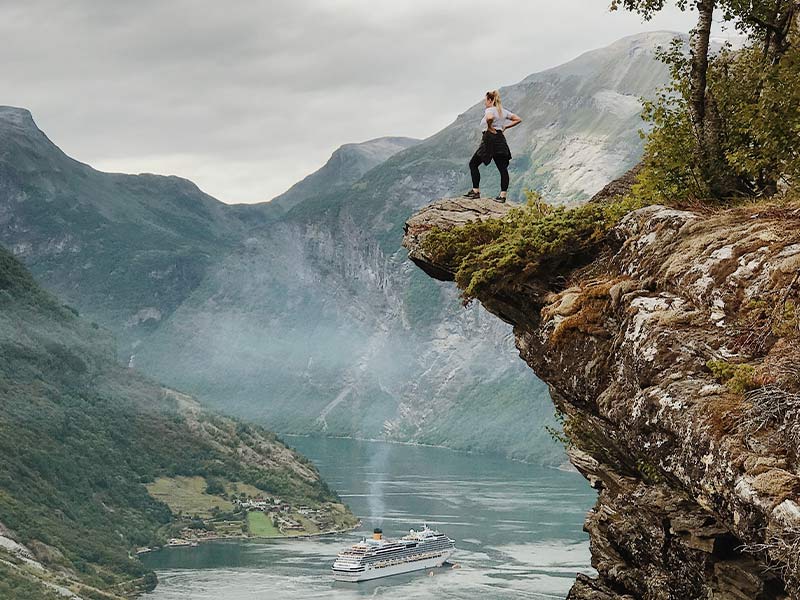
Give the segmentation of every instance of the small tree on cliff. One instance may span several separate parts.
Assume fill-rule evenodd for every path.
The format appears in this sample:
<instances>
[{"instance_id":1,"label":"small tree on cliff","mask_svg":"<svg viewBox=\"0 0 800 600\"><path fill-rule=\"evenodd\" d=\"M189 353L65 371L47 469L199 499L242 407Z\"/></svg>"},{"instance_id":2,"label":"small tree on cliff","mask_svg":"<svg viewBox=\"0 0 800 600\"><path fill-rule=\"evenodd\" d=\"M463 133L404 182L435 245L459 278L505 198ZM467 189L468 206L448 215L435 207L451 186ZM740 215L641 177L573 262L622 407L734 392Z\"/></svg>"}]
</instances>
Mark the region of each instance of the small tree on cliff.
<instances>
[{"instance_id":1,"label":"small tree on cliff","mask_svg":"<svg viewBox=\"0 0 800 600\"><path fill-rule=\"evenodd\" d=\"M724 170L720 168L720 155L719 130L713 98L707 87L710 39L714 12L717 7L717 0L676 0L676 4L682 11L692 7L698 11L698 22L691 35L690 46L691 52L688 94L688 110L694 136L694 157L713 196L723 196L730 193L731 182L725 181ZM646 21L666 6L668 0L612 0L611 11L621 7L641 14Z\"/></svg>"},{"instance_id":2,"label":"small tree on cliff","mask_svg":"<svg viewBox=\"0 0 800 600\"><path fill-rule=\"evenodd\" d=\"M743 195L771 195L776 191L778 182L784 173L779 164L796 149L791 124L796 116L788 103L780 102L776 89L793 90L798 84L792 64L796 59L800 0L675 0L675 5L682 10L695 10L698 15L697 27L691 32L690 51L688 58L677 44L660 55L670 67L674 81L656 100L645 105L645 116L655 124L648 146L644 179L656 172L668 193L687 188L693 196L719 198ZM740 53L725 51L716 57L709 54L711 28L716 13L747 37L748 47ZM667 5L668 0L612 0L611 10L622 8L639 13L646 21ZM777 138L772 138L759 131L767 117L783 121L783 128L770 126L765 128ZM773 149L763 155L747 150L747 143L765 143ZM747 81L732 79L734 73L739 77L747 75Z\"/></svg>"}]
</instances>

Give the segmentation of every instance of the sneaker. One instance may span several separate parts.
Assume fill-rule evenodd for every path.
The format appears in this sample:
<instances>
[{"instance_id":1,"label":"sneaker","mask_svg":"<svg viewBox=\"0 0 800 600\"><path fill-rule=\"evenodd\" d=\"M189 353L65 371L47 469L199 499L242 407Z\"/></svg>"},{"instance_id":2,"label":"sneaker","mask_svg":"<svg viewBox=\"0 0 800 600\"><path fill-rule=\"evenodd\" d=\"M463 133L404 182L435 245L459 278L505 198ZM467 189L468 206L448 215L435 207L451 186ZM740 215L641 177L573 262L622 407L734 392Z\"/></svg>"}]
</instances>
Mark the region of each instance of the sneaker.
<instances>
[{"instance_id":1,"label":"sneaker","mask_svg":"<svg viewBox=\"0 0 800 600\"><path fill-rule=\"evenodd\" d=\"M470 189L467 193L463 194L462 198L463 197L469 199L478 199L481 197L479 192L476 192Z\"/></svg>"},{"instance_id":2,"label":"sneaker","mask_svg":"<svg viewBox=\"0 0 800 600\"><path fill-rule=\"evenodd\" d=\"M496 200L494 201L501 203L505 203L507 198L499 195L493 199Z\"/></svg>"}]
</instances>

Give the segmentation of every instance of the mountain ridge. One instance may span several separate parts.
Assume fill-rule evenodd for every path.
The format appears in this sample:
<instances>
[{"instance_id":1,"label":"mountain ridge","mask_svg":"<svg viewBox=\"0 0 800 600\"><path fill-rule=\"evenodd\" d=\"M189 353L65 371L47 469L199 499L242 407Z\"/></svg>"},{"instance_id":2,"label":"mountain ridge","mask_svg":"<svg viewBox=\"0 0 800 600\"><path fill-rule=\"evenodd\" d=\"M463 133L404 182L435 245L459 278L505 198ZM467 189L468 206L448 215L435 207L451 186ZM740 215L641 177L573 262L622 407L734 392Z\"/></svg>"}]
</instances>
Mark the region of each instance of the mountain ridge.
<instances>
[{"instance_id":1,"label":"mountain ridge","mask_svg":"<svg viewBox=\"0 0 800 600\"><path fill-rule=\"evenodd\" d=\"M413 138L394 136L385 136L358 143L346 143L337 148L323 166L292 186L288 190L269 201L287 212L308 197L316 194L328 192L332 189L340 189L354 183L370 170L400 151L418 144L421 140Z\"/></svg>"},{"instance_id":2,"label":"mountain ridge","mask_svg":"<svg viewBox=\"0 0 800 600\"><path fill-rule=\"evenodd\" d=\"M98 210L76 217L73 197L51 198L52 181L29 178L27 202L56 222L38 221L11 199L21 191L10 183L0 153L0 224L0 242L14 248L46 286L98 322L112 328L120 341L121 358L171 386L196 394L219 409L293 433L321 432L445 445L458 449L504 452L516 458L561 462L560 452L541 428L533 430L512 419L498 421L492 402L506 402L542 424L552 424L545 387L511 358L514 351L509 330L477 310L462 312L456 294L408 268L398 244L407 215L435 196L468 187L467 162L478 142L479 102L438 133L394 154L350 184L306 197L285 212L272 204L214 206L204 214L194 212L204 200L147 181L131 190L136 175L114 193L145 213L150 228L107 218ZM653 58L654 35L632 37L612 52L604 51L598 64L630 73L619 89L593 81L580 86L580 77L548 75L548 84L521 83L501 89L505 102L525 120L507 136L513 152L511 198L521 197L524 187L539 188L555 202L576 203L633 165L641 153L638 111L611 111L621 94L629 99L650 93L666 72ZM498 179L491 167L485 172L485 189L492 189ZM99 203L108 189L99 184L88 199ZM633 61L625 64L630 48L646 47ZM460 386L441 386L445 377L458 377ZM156 212L162 204L174 207L166 215ZM76 182L72 196L83 195Z\"/></svg>"}]
</instances>

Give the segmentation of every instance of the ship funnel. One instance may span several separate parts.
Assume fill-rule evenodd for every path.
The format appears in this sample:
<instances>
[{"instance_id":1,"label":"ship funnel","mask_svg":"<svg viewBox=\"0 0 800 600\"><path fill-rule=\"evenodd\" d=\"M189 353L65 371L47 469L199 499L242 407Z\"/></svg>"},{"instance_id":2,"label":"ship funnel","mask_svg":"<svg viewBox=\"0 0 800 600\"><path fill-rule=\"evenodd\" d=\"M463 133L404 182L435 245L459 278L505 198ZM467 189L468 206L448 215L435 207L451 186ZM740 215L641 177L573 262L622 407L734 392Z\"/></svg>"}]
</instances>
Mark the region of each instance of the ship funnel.
<instances>
[{"instance_id":1,"label":"ship funnel","mask_svg":"<svg viewBox=\"0 0 800 600\"><path fill-rule=\"evenodd\" d=\"M381 540L383 536L383 534L382 529L378 528L375 528L373 532L373 539L376 540Z\"/></svg>"}]
</instances>

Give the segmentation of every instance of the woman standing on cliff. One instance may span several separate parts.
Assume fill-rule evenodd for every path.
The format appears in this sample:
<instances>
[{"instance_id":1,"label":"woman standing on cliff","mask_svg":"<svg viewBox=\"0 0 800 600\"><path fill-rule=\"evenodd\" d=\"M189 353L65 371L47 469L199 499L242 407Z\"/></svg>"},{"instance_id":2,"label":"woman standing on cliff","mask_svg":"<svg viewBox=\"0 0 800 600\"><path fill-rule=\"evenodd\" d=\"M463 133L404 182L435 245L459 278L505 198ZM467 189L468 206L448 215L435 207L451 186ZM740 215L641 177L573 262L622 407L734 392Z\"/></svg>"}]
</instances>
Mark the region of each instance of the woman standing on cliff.
<instances>
[{"instance_id":1,"label":"woman standing on cliff","mask_svg":"<svg viewBox=\"0 0 800 600\"><path fill-rule=\"evenodd\" d=\"M481 197L479 188L480 180L479 164L488 165L493 159L500 174L501 180L501 191L494 201L505 202L509 183L508 165L512 157L504 135L503 131L519 124L521 120L517 115L503 108L499 92L495 90L486 93L485 100L485 113L481 122L482 134L482 141L469 163L473 188L463 196L475 200Z\"/></svg>"}]
</instances>

